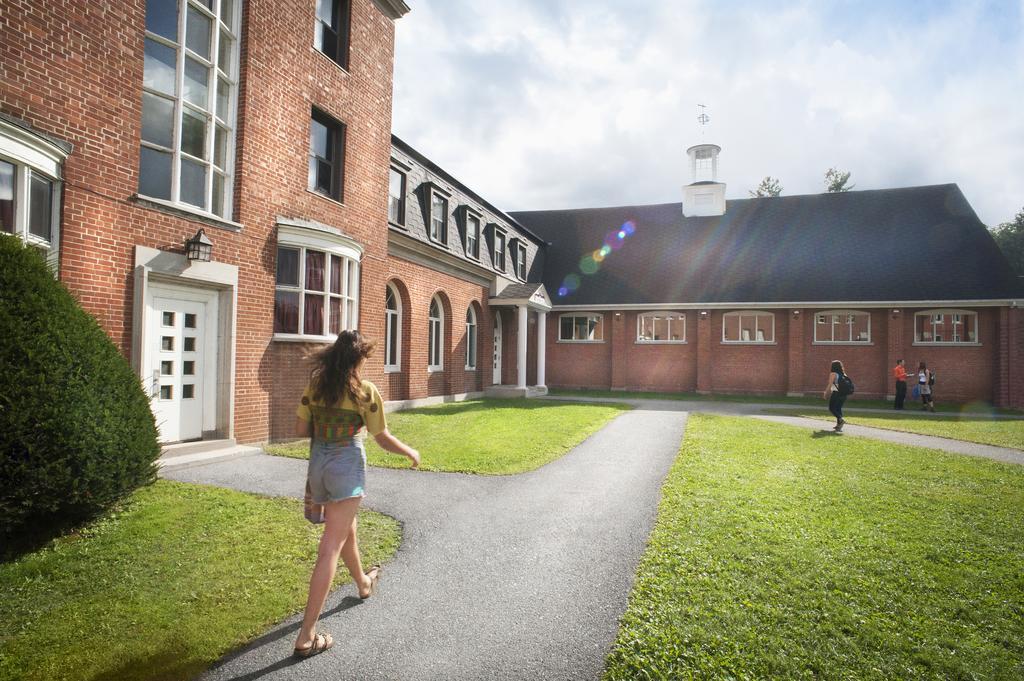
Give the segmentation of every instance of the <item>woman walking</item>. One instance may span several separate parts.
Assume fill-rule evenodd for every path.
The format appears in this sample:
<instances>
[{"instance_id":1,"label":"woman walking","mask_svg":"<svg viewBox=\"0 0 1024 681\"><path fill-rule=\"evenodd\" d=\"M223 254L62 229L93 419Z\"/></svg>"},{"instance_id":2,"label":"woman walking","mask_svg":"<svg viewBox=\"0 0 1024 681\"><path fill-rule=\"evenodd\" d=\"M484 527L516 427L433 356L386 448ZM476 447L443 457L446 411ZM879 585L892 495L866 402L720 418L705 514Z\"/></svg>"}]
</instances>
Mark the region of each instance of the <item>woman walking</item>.
<instances>
[{"instance_id":1,"label":"woman walking","mask_svg":"<svg viewBox=\"0 0 1024 681\"><path fill-rule=\"evenodd\" d=\"M840 390L840 380L845 374L842 362L838 360L834 360L831 364L829 378L823 396L824 398L829 400L829 411L836 417L837 422L834 428L835 432L841 432L846 420L843 417L842 408L848 394Z\"/></svg>"},{"instance_id":2,"label":"woman walking","mask_svg":"<svg viewBox=\"0 0 1024 681\"><path fill-rule=\"evenodd\" d=\"M918 387L922 402L922 410L934 412L935 410L931 387L932 383L931 379L932 375L925 362L921 361L918 368Z\"/></svg>"},{"instance_id":3,"label":"woman walking","mask_svg":"<svg viewBox=\"0 0 1024 681\"><path fill-rule=\"evenodd\" d=\"M309 594L302 624L294 645L295 657L310 657L333 647L333 638L327 633L316 633L315 628L333 579L340 555L356 584L359 597L365 599L375 593L381 569L377 565L364 574L358 548L357 533L357 512L365 492L365 450L362 442L367 431L384 450L407 456L415 469L419 464L419 453L392 436L387 429L382 399L378 390L371 382L360 379L360 370L376 344L364 340L358 331L343 331L335 343L317 354L311 379L297 410L297 430L301 436L311 436L311 448L307 479L307 490L313 504L322 506L325 525L310 582Z\"/></svg>"}]
</instances>

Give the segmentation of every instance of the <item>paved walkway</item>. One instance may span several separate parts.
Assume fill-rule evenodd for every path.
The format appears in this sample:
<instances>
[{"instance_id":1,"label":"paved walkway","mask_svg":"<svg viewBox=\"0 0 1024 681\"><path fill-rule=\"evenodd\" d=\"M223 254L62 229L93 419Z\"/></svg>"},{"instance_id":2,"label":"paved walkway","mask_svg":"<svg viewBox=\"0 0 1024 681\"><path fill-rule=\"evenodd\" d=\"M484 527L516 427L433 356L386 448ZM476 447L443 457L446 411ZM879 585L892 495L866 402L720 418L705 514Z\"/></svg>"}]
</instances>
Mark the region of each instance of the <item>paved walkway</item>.
<instances>
[{"instance_id":1,"label":"paved walkway","mask_svg":"<svg viewBox=\"0 0 1024 681\"><path fill-rule=\"evenodd\" d=\"M589 401L625 401L635 406L562 458L528 474L495 477L368 468L368 507L400 519L404 538L395 559L386 566L379 594L364 603L355 597L351 585L330 595L321 624L338 641L332 652L296 663L290 656L299 617L291 618L205 673L205 679L312 678L353 679L594 679L599 676L632 587L636 566L655 518L662 483L678 451L689 411L743 415L832 433L828 423L814 419L760 414L765 404L593 398ZM306 461L260 455L165 472L168 478L218 485L267 495L299 496L304 484ZM1024 451L847 424L844 434L925 447L1024 465Z\"/></svg>"},{"instance_id":2,"label":"paved walkway","mask_svg":"<svg viewBox=\"0 0 1024 681\"><path fill-rule=\"evenodd\" d=\"M369 468L367 506L398 518L403 524L403 542L393 561L386 565L379 594L361 603L350 585L330 595L320 625L338 641L333 651L298 663L289 658L299 618L291 618L208 671L206 679L309 678L354 679L594 679L599 677L633 583L636 567L656 517L661 485L677 453L686 424L685 411L640 408L621 415L562 458L535 471L519 475L495 477ZM241 459L167 472L166 477L268 494L298 496L304 485L305 461L257 455Z\"/></svg>"}]
</instances>

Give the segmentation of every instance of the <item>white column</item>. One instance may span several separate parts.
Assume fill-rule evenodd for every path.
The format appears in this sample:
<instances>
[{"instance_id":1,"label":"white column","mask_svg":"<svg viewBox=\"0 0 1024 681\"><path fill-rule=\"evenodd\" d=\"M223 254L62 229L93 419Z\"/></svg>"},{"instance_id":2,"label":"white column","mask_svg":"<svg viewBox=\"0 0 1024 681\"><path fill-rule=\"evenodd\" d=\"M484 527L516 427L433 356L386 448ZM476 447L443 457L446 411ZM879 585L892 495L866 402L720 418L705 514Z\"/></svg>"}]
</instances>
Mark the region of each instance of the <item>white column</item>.
<instances>
[{"instance_id":1,"label":"white column","mask_svg":"<svg viewBox=\"0 0 1024 681\"><path fill-rule=\"evenodd\" d=\"M527 338L528 310L526 306L518 306L517 312L517 388L526 388L526 383L527 367L526 363L527 353Z\"/></svg>"},{"instance_id":2,"label":"white column","mask_svg":"<svg viewBox=\"0 0 1024 681\"><path fill-rule=\"evenodd\" d=\"M546 327L546 312L538 312L537 331L537 386L541 387L545 387Z\"/></svg>"}]
</instances>

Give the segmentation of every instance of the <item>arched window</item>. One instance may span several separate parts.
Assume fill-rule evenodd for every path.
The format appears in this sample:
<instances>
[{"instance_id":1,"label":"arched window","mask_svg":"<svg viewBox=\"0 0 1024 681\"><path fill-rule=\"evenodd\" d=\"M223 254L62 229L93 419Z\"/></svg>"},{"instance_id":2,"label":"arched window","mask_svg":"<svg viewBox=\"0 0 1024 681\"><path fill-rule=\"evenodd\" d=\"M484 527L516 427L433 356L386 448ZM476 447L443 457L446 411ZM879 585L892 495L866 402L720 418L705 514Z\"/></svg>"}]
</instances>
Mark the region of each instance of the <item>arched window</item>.
<instances>
[{"instance_id":1,"label":"arched window","mask_svg":"<svg viewBox=\"0 0 1024 681\"><path fill-rule=\"evenodd\" d=\"M386 323L385 338L385 371L400 371L401 327L401 308L400 297L392 284L387 284L386 289L386 302L385 319Z\"/></svg>"},{"instance_id":2,"label":"arched window","mask_svg":"<svg viewBox=\"0 0 1024 681\"><path fill-rule=\"evenodd\" d=\"M775 343L774 313L765 311L747 310L743 311L728 312L723 315L723 328L722 343Z\"/></svg>"},{"instance_id":3,"label":"arched window","mask_svg":"<svg viewBox=\"0 0 1024 681\"><path fill-rule=\"evenodd\" d=\"M827 310L815 313L814 342L818 344L828 344L832 343L853 344L859 343L868 344L871 340L871 331L870 316L868 312L852 310Z\"/></svg>"},{"instance_id":4,"label":"arched window","mask_svg":"<svg viewBox=\"0 0 1024 681\"><path fill-rule=\"evenodd\" d=\"M441 304L437 297L434 297L431 302L429 310L428 357L428 370L438 371L443 369L443 313Z\"/></svg>"},{"instance_id":5,"label":"arched window","mask_svg":"<svg viewBox=\"0 0 1024 681\"><path fill-rule=\"evenodd\" d=\"M655 312L640 313L637 317L637 343L686 343L686 330L685 326L686 316L684 312L659 311Z\"/></svg>"},{"instance_id":6,"label":"arched window","mask_svg":"<svg viewBox=\"0 0 1024 681\"><path fill-rule=\"evenodd\" d=\"M978 316L975 311L956 309L933 309L915 313L915 327L914 344L941 344L945 345L954 344L966 345L979 343L978 328Z\"/></svg>"},{"instance_id":7,"label":"arched window","mask_svg":"<svg viewBox=\"0 0 1024 681\"><path fill-rule=\"evenodd\" d=\"M466 319L466 363L465 368L468 370L475 370L477 363L477 322L475 310L471 304L467 310Z\"/></svg>"}]
</instances>

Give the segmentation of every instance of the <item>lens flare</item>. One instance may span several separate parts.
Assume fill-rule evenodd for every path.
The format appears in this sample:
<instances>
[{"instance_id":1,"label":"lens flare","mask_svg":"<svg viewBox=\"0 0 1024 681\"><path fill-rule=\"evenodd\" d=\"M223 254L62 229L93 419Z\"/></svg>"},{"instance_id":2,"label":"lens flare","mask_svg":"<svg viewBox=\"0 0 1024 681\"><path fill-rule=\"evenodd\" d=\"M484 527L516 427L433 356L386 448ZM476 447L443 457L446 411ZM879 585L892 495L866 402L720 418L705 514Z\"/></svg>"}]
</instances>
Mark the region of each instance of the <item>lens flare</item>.
<instances>
[{"instance_id":1,"label":"lens flare","mask_svg":"<svg viewBox=\"0 0 1024 681\"><path fill-rule=\"evenodd\" d=\"M568 274L563 283L570 293L575 291L579 287L580 283L580 277L575 274Z\"/></svg>"},{"instance_id":2,"label":"lens flare","mask_svg":"<svg viewBox=\"0 0 1024 681\"><path fill-rule=\"evenodd\" d=\"M629 220L622 225L621 230L626 236L630 236L635 232L636 226L635 221Z\"/></svg>"},{"instance_id":3,"label":"lens flare","mask_svg":"<svg viewBox=\"0 0 1024 681\"><path fill-rule=\"evenodd\" d=\"M627 235L625 231L624 230L620 230L617 234L617 238L620 240L624 239Z\"/></svg>"},{"instance_id":4,"label":"lens flare","mask_svg":"<svg viewBox=\"0 0 1024 681\"><path fill-rule=\"evenodd\" d=\"M611 253L611 248L607 246L603 246L597 251L601 254L602 258L602 259Z\"/></svg>"},{"instance_id":5,"label":"lens flare","mask_svg":"<svg viewBox=\"0 0 1024 681\"><path fill-rule=\"evenodd\" d=\"M587 275L596 273L599 268L599 264L595 260L592 255L585 255L580 261L579 268L582 273Z\"/></svg>"},{"instance_id":6,"label":"lens flare","mask_svg":"<svg viewBox=\"0 0 1024 681\"><path fill-rule=\"evenodd\" d=\"M602 248L593 252L590 257L597 263L601 263L605 259L605 255L603 247Z\"/></svg>"},{"instance_id":7,"label":"lens flare","mask_svg":"<svg viewBox=\"0 0 1024 681\"><path fill-rule=\"evenodd\" d=\"M564 297L569 294L568 293L568 289L564 286L563 286L558 289L558 294L560 297Z\"/></svg>"}]
</instances>

